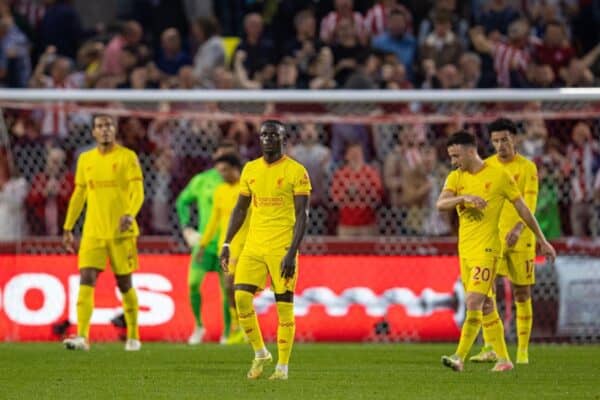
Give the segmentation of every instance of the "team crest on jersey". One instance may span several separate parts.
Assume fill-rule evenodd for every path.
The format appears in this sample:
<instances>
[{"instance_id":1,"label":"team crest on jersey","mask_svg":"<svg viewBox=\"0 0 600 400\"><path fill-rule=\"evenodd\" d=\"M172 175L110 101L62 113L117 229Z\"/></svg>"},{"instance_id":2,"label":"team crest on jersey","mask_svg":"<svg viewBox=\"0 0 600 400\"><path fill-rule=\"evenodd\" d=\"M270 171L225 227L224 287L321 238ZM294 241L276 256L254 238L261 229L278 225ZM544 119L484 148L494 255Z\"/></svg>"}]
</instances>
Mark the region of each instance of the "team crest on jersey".
<instances>
[{"instance_id":1,"label":"team crest on jersey","mask_svg":"<svg viewBox=\"0 0 600 400\"><path fill-rule=\"evenodd\" d=\"M515 174L514 177L514 181L517 182L520 176L519 174Z\"/></svg>"},{"instance_id":2,"label":"team crest on jersey","mask_svg":"<svg viewBox=\"0 0 600 400\"><path fill-rule=\"evenodd\" d=\"M284 180L284 177L280 177L282 178L277 179L277 188L281 188L282 185Z\"/></svg>"},{"instance_id":3,"label":"team crest on jersey","mask_svg":"<svg viewBox=\"0 0 600 400\"><path fill-rule=\"evenodd\" d=\"M118 165L117 163L113 163L112 166L112 171L115 172L116 172Z\"/></svg>"},{"instance_id":4,"label":"team crest on jersey","mask_svg":"<svg viewBox=\"0 0 600 400\"><path fill-rule=\"evenodd\" d=\"M485 185L485 190L487 191L491 188L492 182L486 182Z\"/></svg>"}]
</instances>

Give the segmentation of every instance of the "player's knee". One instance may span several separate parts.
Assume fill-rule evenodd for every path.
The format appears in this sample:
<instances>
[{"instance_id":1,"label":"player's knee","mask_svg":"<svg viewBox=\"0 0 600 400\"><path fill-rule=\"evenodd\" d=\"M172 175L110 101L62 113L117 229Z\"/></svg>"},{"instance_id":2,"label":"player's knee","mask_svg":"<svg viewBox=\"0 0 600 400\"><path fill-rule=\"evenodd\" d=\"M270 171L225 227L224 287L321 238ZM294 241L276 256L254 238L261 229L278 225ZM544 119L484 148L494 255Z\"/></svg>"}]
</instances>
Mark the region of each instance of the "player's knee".
<instances>
[{"instance_id":1,"label":"player's knee","mask_svg":"<svg viewBox=\"0 0 600 400\"><path fill-rule=\"evenodd\" d=\"M289 291L284 292L286 293L275 293L274 295L276 302L282 302L289 303L293 303L293 292Z\"/></svg>"},{"instance_id":2,"label":"player's knee","mask_svg":"<svg viewBox=\"0 0 600 400\"><path fill-rule=\"evenodd\" d=\"M121 293L125 293L129 291L130 290L132 286L132 282L131 275L122 275L116 277L117 285Z\"/></svg>"},{"instance_id":3,"label":"player's knee","mask_svg":"<svg viewBox=\"0 0 600 400\"><path fill-rule=\"evenodd\" d=\"M80 269L80 284L83 285L95 287L97 276L97 271L92 268L84 268Z\"/></svg>"},{"instance_id":4,"label":"player's knee","mask_svg":"<svg viewBox=\"0 0 600 400\"><path fill-rule=\"evenodd\" d=\"M524 302L529 300L531 296L531 293L530 286L515 286L514 289L515 300L518 302Z\"/></svg>"},{"instance_id":5,"label":"player's knee","mask_svg":"<svg viewBox=\"0 0 600 400\"><path fill-rule=\"evenodd\" d=\"M492 298L488 297L487 297L484 302L483 306L483 310L482 310L484 315L487 315L493 312L495 308L495 304Z\"/></svg>"},{"instance_id":6,"label":"player's knee","mask_svg":"<svg viewBox=\"0 0 600 400\"><path fill-rule=\"evenodd\" d=\"M471 311L482 310L483 306L486 296L482 294L470 292L471 293L467 293L466 302L465 300L467 310Z\"/></svg>"}]
</instances>

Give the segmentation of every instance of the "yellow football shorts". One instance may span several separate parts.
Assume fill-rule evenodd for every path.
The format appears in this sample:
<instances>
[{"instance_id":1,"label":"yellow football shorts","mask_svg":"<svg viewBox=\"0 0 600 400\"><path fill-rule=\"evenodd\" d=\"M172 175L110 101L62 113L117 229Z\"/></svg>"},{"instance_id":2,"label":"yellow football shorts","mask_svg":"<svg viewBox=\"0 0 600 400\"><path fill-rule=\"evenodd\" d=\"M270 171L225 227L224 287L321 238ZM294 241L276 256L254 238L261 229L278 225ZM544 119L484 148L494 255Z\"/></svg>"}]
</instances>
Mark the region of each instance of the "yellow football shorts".
<instances>
[{"instance_id":1,"label":"yellow football shorts","mask_svg":"<svg viewBox=\"0 0 600 400\"><path fill-rule=\"evenodd\" d=\"M137 237L128 237L113 239L102 239L86 237L82 237L79 249L78 258L78 264L79 268L92 267L104 271L108 259L112 270L115 275L125 275L130 274L138 269L139 265L136 241Z\"/></svg>"},{"instance_id":2,"label":"yellow football shorts","mask_svg":"<svg viewBox=\"0 0 600 400\"><path fill-rule=\"evenodd\" d=\"M295 289L299 269L298 262L298 258L296 255L296 269L293 277L287 279L281 278L281 262L286 253L284 252L275 252L267 254L244 247L236 266L235 273L234 284L247 284L256 286L261 289L264 289L268 275L270 275L272 289L274 293L281 294L289 291L293 292Z\"/></svg>"},{"instance_id":3,"label":"yellow football shorts","mask_svg":"<svg viewBox=\"0 0 600 400\"><path fill-rule=\"evenodd\" d=\"M493 296L494 285L493 285L496 273L497 257L484 257L477 259L472 259L460 258L460 265L461 279L466 292L474 292L483 294L489 297Z\"/></svg>"},{"instance_id":4,"label":"yellow football shorts","mask_svg":"<svg viewBox=\"0 0 600 400\"><path fill-rule=\"evenodd\" d=\"M529 251L506 251L499 260L497 275L508 276L511 282L517 285L522 286L535 285L535 252Z\"/></svg>"}]
</instances>

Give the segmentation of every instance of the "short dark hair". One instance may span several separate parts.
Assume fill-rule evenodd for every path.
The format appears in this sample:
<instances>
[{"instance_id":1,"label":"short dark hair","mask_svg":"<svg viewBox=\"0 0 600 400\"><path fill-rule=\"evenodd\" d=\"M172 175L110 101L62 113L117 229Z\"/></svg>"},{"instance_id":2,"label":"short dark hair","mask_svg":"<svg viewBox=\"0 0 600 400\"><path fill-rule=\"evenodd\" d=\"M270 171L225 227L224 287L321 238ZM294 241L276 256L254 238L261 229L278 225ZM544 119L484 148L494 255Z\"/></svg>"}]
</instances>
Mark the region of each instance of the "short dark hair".
<instances>
[{"instance_id":1,"label":"short dark hair","mask_svg":"<svg viewBox=\"0 0 600 400\"><path fill-rule=\"evenodd\" d=\"M511 120L507 118L498 118L489 124L487 128L489 133L503 131L508 131L515 136L518 132L516 124Z\"/></svg>"},{"instance_id":2,"label":"short dark hair","mask_svg":"<svg viewBox=\"0 0 600 400\"><path fill-rule=\"evenodd\" d=\"M202 30L206 40L220 33L220 27L218 21L213 17L199 17L196 21L197 24Z\"/></svg>"},{"instance_id":3,"label":"short dark hair","mask_svg":"<svg viewBox=\"0 0 600 400\"><path fill-rule=\"evenodd\" d=\"M240 159L237 155L233 154L225 154L214 160L214 164L221 163L226 163L233 167L238 169L241 170L242 166L241 160Z\"/></svg>"},{"instance_id":4,"label":"short dark hair","mask_svg":"<svg viewBox=\"0 0 600 400\"><path fill-rule=\"evenodd\" d=\"M454 133L449 137L446 145L449 147L455 145L460 145L476 147L477 143L475 136L471 133L465 130L461 130Z\"/></svg>"},{"instance_id":5,"label":"short dark hair","mask_svg":"<svg viewBox=\"0 0 600 400\"><path fill-rule=\"evenodd\" d=\"M276 128L279 132L280 128L282 130L281 134L285 134L287 130L285 126L282 122L278 120L270 119L271 120L266 120L262 122L261 127L261 131L263 127L272 126L276 127Z\"/></svg>"},{"instance_id":6,"label":"short dark hair","mask_svg":"<svg viewBox=\"0 0 600 400\"><path fill-rule=\"evenodd\" d=\"M91 122L92 128L95 127L95 123L97 118L108 118L112 120L115 125L116 123L116 122L113 116L109 114L105 113L95 113L97 114L93 114L92 117Z\"/></svg>"}]
</instances>

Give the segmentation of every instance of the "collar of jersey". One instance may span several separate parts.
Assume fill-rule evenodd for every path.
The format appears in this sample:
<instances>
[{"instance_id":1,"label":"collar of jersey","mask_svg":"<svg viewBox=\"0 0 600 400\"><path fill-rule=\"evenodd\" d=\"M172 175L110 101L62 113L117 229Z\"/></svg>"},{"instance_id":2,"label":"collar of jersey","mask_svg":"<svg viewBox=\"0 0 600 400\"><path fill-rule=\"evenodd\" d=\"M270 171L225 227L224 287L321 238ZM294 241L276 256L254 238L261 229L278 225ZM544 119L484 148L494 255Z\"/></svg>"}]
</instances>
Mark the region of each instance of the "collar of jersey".
<instances>
[{"instance_id":1,"label":"collar of jersey","mask_svg":"<svg viewBox=\"0 0 600 400\"><path fill-rule=\"evenodd\" d=\"M98 145L96 148L97 153L101 156L106 156L111 154L115 152L120 146L117 144L115 144L111 150L109 152L105 153L101 153L99 150Z\"/></svg>"},{"instance_id":2,"label":"collar of jersey","mask_svg":"<svg viewBox=\"0 0 600 400\"><path fill-rule=\"evenodd\" d=\"M282 157L278 160L272 163L268 163L265 159L263 155L262 159L263 163L268 167L271 167L276 165L280 163L286 159L287 157L286 155L282 155Z\"/></svg>"}]
</instances>

